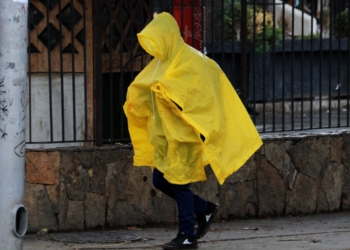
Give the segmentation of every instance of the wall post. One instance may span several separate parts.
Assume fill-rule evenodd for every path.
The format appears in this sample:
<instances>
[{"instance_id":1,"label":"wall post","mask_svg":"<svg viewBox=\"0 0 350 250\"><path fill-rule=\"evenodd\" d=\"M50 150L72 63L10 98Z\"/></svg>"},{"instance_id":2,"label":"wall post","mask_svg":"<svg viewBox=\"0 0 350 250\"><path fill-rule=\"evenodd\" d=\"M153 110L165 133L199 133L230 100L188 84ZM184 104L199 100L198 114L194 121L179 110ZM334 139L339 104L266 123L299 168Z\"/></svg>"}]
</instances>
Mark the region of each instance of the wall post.
<instances>
[{"instance_id":1,"label":"wall post","mask_svg":"<svg viewBox=\"0 0 350 250\"><path fill-rule=\"evenodd\" d=\"M22 238L25 234L27 229L27 210L23 204L25 175L25 131L27 66L28 9L28 0L1 0L0 3L0 250L17 250L22 249Z\"/></svg>"}]
</instances>

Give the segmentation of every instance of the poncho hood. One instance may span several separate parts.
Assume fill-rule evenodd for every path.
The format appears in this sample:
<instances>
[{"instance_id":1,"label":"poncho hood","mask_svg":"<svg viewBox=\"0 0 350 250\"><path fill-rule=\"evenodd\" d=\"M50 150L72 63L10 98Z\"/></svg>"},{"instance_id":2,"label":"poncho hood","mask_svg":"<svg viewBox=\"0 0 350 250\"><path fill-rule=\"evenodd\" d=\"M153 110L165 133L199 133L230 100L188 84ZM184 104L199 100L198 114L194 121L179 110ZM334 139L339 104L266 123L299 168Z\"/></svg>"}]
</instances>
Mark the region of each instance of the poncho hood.
<instances>
[{"instance_id":1,"label":"poncho hood","mask_svg":"<svg viewBox=\"0 0 350 250\"><path fill-rule=\"evenodd\" d=\"M141 46L150 54L155 57L135 79L128 88L127 99L124 105L124 111L128 119L128 126L134 150L134 166L150 166L159 170L170 183L177 184L185 184L198 181L203 181L207 179L204 167L209 163L220 184L224 183L225 179L240 168L262 144L260 137L239 97L226 76L215 62L200 52L185 44L180 35L179 28L174 18L169 13L160 13L137 35Z\"/></svg>"},{"instance_id":2,"label":"poncho hood","mask_svg":"<svg viewBox=\"0 0 350 250\"><path fill-rule=\"evenodd\" d=\"M148 26L137 35L139 42L145 51L154 57L163 61L169 60L173 59L178 52L180 48L185 44L182 38L177 24L175 19L171 15L167 13L161 13L163 14L156 15L152 22L148 24Z\"/></svg>"}]
</instances>

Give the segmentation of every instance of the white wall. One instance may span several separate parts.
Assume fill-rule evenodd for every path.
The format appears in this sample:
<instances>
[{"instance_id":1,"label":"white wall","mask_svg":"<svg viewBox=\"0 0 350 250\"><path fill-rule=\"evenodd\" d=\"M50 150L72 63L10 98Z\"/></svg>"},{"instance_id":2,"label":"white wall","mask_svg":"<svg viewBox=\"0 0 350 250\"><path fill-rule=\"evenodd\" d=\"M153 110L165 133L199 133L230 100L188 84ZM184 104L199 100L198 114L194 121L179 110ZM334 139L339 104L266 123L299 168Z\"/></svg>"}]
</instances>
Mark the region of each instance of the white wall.
<instances>
[{"instance_id":1,"label":"white wall","mask_svg":"<svg viewBox=\"0 0 350 250\"><path fill-rule=\"evenodd\" d=\"M50 128L50 123L49 74L45 73L31 73L31 87L29 87L29 80L27 83L27 103L26 126L27 124L26 139L27 143L26 148L49 148L73 146L82 146L84 143L52 143L48 144L44 143L29 144L29 110L31 111L31 124L32 142L51 142L51 133L54 141L74 141L74 130L76 130L76 140L84 140L85 126L85 118L84 75L81 73L74 73L76 74L66 73L63 74L63 81L61 85L61 74L55 73L51 74L52 98L52 132ZM75 80L75 105L76 125L74 128L73 117L73 80ZM62 135L62 106L61 87L63 83L63 102L64 128L65 132L63 139ZM29 94L31 90L31 97L29 100ZM31 102L31 107L29 106Z\"/></svg>"},{"instance_id":2,"label":"white wall","mask_svg":"<svg viewBox=\"0 0 350 250\"><path fill-rule=\"evenodd\" d=\"M283 4L283 2L279 0L275 0L275 9L276 13L275 18L276 23L278 23L278 21L284 13L285 17L289 17L292 25L292 20L294 20L294 33L293 31L294 36L298 36L316 34L317 32L317 19L308 14L296 8L294 8L294 12L292 6L288 4ZM304 29L303 31L303 27L304 25ZM291 32L292 34L292 29Z\"/></svg>"}]
</instances>

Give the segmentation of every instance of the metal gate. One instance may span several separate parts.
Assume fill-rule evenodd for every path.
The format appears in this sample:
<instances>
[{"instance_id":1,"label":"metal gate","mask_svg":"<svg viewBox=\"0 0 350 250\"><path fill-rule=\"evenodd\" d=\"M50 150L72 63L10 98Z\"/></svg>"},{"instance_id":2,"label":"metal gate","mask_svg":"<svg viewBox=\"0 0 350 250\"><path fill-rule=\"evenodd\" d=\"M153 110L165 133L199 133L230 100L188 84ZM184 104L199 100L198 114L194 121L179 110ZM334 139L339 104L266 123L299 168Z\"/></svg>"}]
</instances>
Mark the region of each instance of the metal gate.
<instances>
[{"instance_id":1,"label":"metal gate","mask_svg":"<svg viewBox=\"0 0 350 250\"><path fill-rule=\"evenodd\" d=\"M92 34L92 1L76 0L30 0L28 8L28 58L27 113L26 117L27 129L26 138L27 148L87 145L93 143L93 117L94 113L93 104L93 66L92 53L93 49Z\"/></svg>"},{"instance_id":2,"label":"metal gate","mask_svg":"<svg viewBox=\"0 0 350 250\"><path fill-rule=\"evenodd\" d=\"M98 145L109 143L124 142L129 140L128 132L125 118L122 107L125 97L127 87L134 78L147 64L151 58L144 53L137 41L136 34L141 31L146 24L153 18L152 9L152 3L147 0L130 0L126 1L108 0L94 1L94 9L97 10L94 14L94 40L95 46L94 50L95 68L94 67L97 98L96 137Z\"/></svg>"},{"instance_id":3,"label":"metal gate","mask_svg":"<svg viewBox=\"0 0 350 250\"><path fill-rule=\"evenodd\" d=\"M144 52L138 43L136 35L152 20L154 12L167 11L174 15L185 41L200 50L219 64L239 94L260 133L330 128L350 127L350 54L348 1L310 0L297 1L267 0L63 0L31 0L29 8L29 63L28 90L27 143L35 145L63 143L67 145L88 145L89 141L100 145L130 142L126 120L122 107L125 100L127 87L152 58Z\"/></svg>"}]
</instances>

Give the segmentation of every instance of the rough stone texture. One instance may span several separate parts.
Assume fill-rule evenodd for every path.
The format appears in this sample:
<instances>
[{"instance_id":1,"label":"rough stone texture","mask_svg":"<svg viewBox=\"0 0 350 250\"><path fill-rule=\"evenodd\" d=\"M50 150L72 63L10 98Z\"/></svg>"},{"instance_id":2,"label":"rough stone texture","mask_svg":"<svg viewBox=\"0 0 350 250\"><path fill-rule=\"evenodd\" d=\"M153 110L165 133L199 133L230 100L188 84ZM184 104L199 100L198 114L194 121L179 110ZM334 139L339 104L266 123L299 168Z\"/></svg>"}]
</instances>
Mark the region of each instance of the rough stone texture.
<instances>
[{"instance_id":1,"label":"rough stone texture","mask_svg":"<svg viewBox=\"0 0 350 250\"><path fill-rule=\"evenodd\" d=\"M284 144L286 145L284 145L286 150L288 151L289 149L290 148L296 144L298 142L294 140L284 140Z\"/></svg>"},{"instance_id":2,"label":"rough stone texture","mask_svg":"<svg viewBox=\"0 0 350 250\"><path fill-rule=\"evenodd\" d=\"M250 180L256 180L256 168L255 159L253 155L247 162L232 175L228 177L225 181L225 183L233 183Z\"/></svg>"},{"instance_id":3,"label":"rough stone texture","mask_svg":"<svg viewBox=\"0 0 350 250\"><path fill-rule=\"evenodd\" d=\"M342 162L349 170L350 166L350 136L345 136L343 137L342 154Z\"/></svg>"},{"instance_id":4,"label":"rough stone texture","mask_svg":"<svg viewBox=\"0 0 350 250\"><path fill-rule=\"evenodd\" d=\"M348 168L345 172L344 180L344 184L342 192L342 209L350 209L350 168Z\"/></svg>"},{"instance_id":5,"label":"rough stone texture","mask_svg":"<svg viewBox=\"0 0 350 250\"><path fill-rule=\"evenodd\" d=\"M65 220L64 230L68 231L75 230L83 230L84 228L84 208L83 201L76 201L68 200L67 216Z\"/></svg>"},{"instance_id":6,"label":"rough stone texture","mask_svg":"<svg viewBox=\"0 0 350 250\"><path fill-rule=\"evenodd\" d=\"M220 205L221 216L223 219L227 219L247 217L255 217L257 214L257 199L256 186L255 181L246 181L242 182L237 182L232 184L230 183L224 185L220 187L220 201L221 207Z\"/></svg>"},{"instance_id":7,"label":"rough stone texture","mask_svg":"<svg viewBox=\"0 0 350 250\"><path fill-rule=\"evenodd\" d=\"M109 147L76 147L45 150L32 150L27 153L26 165L27 173L25 192L25 201L29 214L29 232L35 232L44 227L62 231L71 230L85 230L101 227L113 228L122 226L164 223L173 223L177 221L177 209L174 201L154 188L152 181L152 170L148 167L133 167L133 148L128 145ZM341 133L337 135L322 134L309 136L304 134L278 137L269 136L264 138L264 145L236 172L225 180L224 185L219 185L210 165L206 167L208 181L191 184L193 192L210 201L220 203L219 215L216 220L235 218L306 214L317 212L329 212L341 209L350 209L350 135ZM41 184L33 184L29 182L37 182Z\"/></svg>"},{"instance_id":8,"label":"rough stone texture","mask_svg":"<svg viewBox=\"0 0 350 250\"><path fill-rule=\"evenodd\" d=\"M105 226L105 221L106 215L105 211L106 205L106 200L105 196L96 194L89 193L85 193L84 205L85 217L85 224L87 228L94 228L101 227L101 228Z\"/></svg>"},{"instance_id":9,"label":"rough stone texture","mask_svg":"<svg viewBox=\"0 0 350 250\"><path fill-rule=\"evenodd\" d=\"M341 204L342 192L343 183L345 168L343 165L337 164L330 164L325 170L323 178L321 183L321 187L319 192L319 196L318 200L317 209L318 212L331 211L338 210Z\"/></svg>"},{"instance_id":10,"label":"rough stone texture","mask_svg":"<svg viewBox=\"0 0 350 250\"><path fill-rule=\"evenodd\" d=\"M106 191L105 181L107 169L107 163L103 153L98 151L93 153L93 158L92 156L93 163L92 167L88 171L90 179L90 184L92 194L93 193L104 195Z\"/></svg>"},{"instance_id":11,"label":"rough stone texture","mask_svg":"<svg viewBox=\"0 0 350 250\"><path fill-rule=\"evenodd\" d=\"M192 183L191 188L192 192L200 196L204 199L205 199L214 203L218 203L219 202L219 198L218 183L216 178L210 166L206 166L205 168L207 179L206 181L202 182Z\"/></svg>"},{"instance_id":12,"label":"rough stone texture","mask_svg":"<svg viewBox=\"0 0 350 250\"><path fill-rule=\"evenodd\" d=\"M148 223L175 222L176 218L176 209L175 202L154 188L152 182L152 170L148 167L132 167L132 151L130 151L128 157L107 165L106 186L107 210L107 225L111 227L130 225L142 225Z\"/></svg>"},{"instance_id":13,"label":"rough stone texture","mask_svg":"<svg viewBox=\"0 0 350 250\"><path fill-rule=\"evenodd\" d=\"M60 231L65 230L65 222L66 224L68 205L69 201L67 197L64 181L64 179L61 175L60 179L59 192L58 211L58 223L59 229Z\"/></svg>"},{"instance_id":14,"label":"rough stone texture","mask_svg":"<svg viewBox=\"0 0 350 250\"><path fill-rule=\"evenodd\" d=\"M283 141L273 141L275 142L264 143L266 159L271 163L271 165L275 167L280 175L281 175L284 181L286 186L287 186L291 189L293 186L295 178L296 172L296 168L295 170L294 164L291 163L291 160L289 156L286 151L286 143Z\"/></svg>"},{"instance_id":15,"label":"rough stone texture","mask_svg":"<svg viewBox=\"0 0 350 250\"><path fill-rule=\"evenodd\" d=\"M26 155L26 180L28 183L39 184L51 184L58 185L58 180L60 161L60 156L59 152L28 152Z\"/></svg>"},{"instance_id":16,"label":"rough stone texture","mask_svg":"<svg viewBox=\"0 0 350 250\"><path fill-rule=\"evenodd\" d=\"M297 174L298 173L293 163L291 161L289 168L289 174L287 171L286 175L288 178L289 179L285 179L286 186L290 189L288 190L291 190L293 188Z\"/></svg>"},{"instance_id":17,"label":"rough stone texture","mask_svg":"<svg viewBox=\"0 0 350 250\"><path fill-rule=\"evenodd\" d=\"M330 161L333 163L341 163L342 161L342 151L343 141L342 137L334 137L330 139L330 147L331 145L330 152Z\"/></svg>"},{"instance_id":18,"label":"rough stone texture","mask_svg":"<svg viewBox=\"0 0 350 250\"><path fill-rule=\"evenodd\" d=\"M288 151L290 155L297 170L302 173L316 180L320 175L322 171L327 165L329 161L330 149L330 142L329 144L330 139L328 137L324 138L322 137L320 138L309 138L302 140L290 148Z\"/></svg>"},{"instance_id":19,"label":"rough stone texture","mask_svg":"<svg viewBox=\"0 0 350 250\"><path fill-rule=\"evenodd\" d=\"M256 180L256 166L254 156L252 156L245 164L232 175L228 177L223 185L220 185L215 181L216 185L218 185L218 194L220 207L219 214L222 218L226 219L231 218L238 218L257 215L257 203Z\"/></svg>"},{"instance_id":20,"label":"rough stone texture","mask_svg":"<svg viewBox=\"0 0 350 250\"><path fill-rule=\"evenodd\" d=\"M70 200L76 200L83 201L84 199L84 193L90 191L90 179L88 171L81 166L83 165L78 165L77 168L72 171L69 176L68 175L65 179L67 194L67 195Z\"/></svg>"},{"instance_id":21,"label":"rough stone texture","mask_svg":"<svg viewBox=\"0 0 350 250\"><path fill-rule=\"evenodd\" d=\"M286 168L289 169L290 159L287 153L286 152L285 145L283 141L278 141L274 142L268 142L264 144L265 150L265 154L266 158L270 163L273 166L277 169L279 174L282 175Z\"/></svg>"},{"instance_id":22,"label":"rough stone texture","mask_svg":"<svg viewBox=\"0 0 350 250\"><path fill-rule=\"evenodd\" d=\"M52 205L53 210L56 215L58 212L59 193L59 185L46 185L46 190Z\"/></svg>"},{"instance_id":23,"label":"rough stone texture","mask_svg":"<svg viewBox=\"0 0 350 250\"><path fill-rule=\"evenodd\" d=\"M25 186L24 200L24 204L28 211L28 232L36 232L43 228L47 228L53 230L57 230L57 221L52 204L47 193L44 185L36 184L32 184L26 183Z\"/></svg>"},{"instance_id":24,"label":"rough stone texture","mask_svg":"<svg viewBox=\"0 0 350 250\"><path fill-rule=\"evenodd\" d=\"M296 180L293 188L291 191L287 191L286 196L286 214L309 214L315 212L316 208L317 200L318 181L316 181L309 177L299 173L296 178Z\"/></svg>"},{"instance_id":25,"label":"rough stone texture","mask_svg":"<svg viewBox=\"0 0 350 250\"><path fill-rule=\"evenodd\" d=\"M257 176L258 186L259 213L259 216L280 215L284 214L285 204L285 186L283 180L276 169L270 164L268 162L265 158L262 158L258 160Z\"/></svg>"},{"instance_id":26,"label":"rough stone texture","mask_svg":"<svg viewBox=\"0 0 350 250\"><path fill-rule=\"evenodd\" d=\"M93 151L72 151L68 150L63 152L61 158L61 162L60 173L66 178L70 176L76 169L79 164L83 169L87 170L91 168Z\"/></svg>"}]
</instances>

